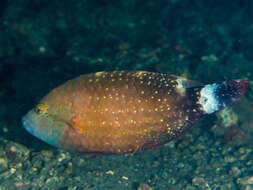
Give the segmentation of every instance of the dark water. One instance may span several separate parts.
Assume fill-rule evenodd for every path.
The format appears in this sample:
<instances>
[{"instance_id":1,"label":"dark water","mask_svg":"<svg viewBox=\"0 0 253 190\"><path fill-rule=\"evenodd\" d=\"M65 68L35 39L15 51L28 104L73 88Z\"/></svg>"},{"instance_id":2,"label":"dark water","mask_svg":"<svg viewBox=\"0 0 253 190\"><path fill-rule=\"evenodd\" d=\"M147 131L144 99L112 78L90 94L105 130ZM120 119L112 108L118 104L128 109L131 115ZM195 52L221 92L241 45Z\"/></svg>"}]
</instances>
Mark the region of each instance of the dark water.
<instances>
[{"instance_id":1,"label":"dark water","mask_svg":"<svg viewBox=\"0 0 253 190\"><path fill-rule=\"evenodd\" d=\"M1 0L0 5L0 189L43 189L70 190L144 190L148 189L159 190L195 189L248 190L253 189L253 143L253 100L252 89L239 102L226 110L206 117L179 139L164 146L147 151L124 156L102 156L90 158L86 155L76 155L51 147L29 135L22 127L20 119L43 96L54 87L73 77L86 73L105 70L143 70L169 73L197 80L205 83L230 79L244 78L253 81L253 1L236 1L216 0L212 1L198 0L81 0L66 1L32 0Z\"/></svg>"}]
</instances>

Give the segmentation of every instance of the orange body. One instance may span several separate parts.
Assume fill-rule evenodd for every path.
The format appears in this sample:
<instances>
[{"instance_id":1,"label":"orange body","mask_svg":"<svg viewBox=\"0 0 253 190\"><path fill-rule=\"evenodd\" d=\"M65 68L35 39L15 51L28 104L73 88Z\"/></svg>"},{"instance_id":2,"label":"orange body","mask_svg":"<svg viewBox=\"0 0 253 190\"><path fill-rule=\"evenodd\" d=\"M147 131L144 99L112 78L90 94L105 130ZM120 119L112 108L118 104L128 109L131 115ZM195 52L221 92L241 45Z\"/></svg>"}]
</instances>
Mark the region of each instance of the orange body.
<instances>
[{"instance_id":1,"label":"orange body","mask_svg":"<svg viewBox=\"0 0 253 190\"><path fill-rule=\"evenodd\" d=\"M247 85L246 80L232 80L221 83L198 86L192 81L175 76L166 74L138 71L116 71L112 72L102 72L85 75L82 75L65 83L52 91L42 99L37 106L22 118L23 125L32 134L46 142L57 147L61 147L74 152L101 153L111 154L109 153L121 154L144 150L155 146L163 144L177 137L199 120L205 114L209 114L219 110L237 98L246 91Z\"/></svg>"},{"instance_id":2,"label":"orange body","mask_svg":"<svg viewBox=\"0 0 253 190\"><path fill-rule=\"evenodd\" d=\"M178 86L177 77L165 74L145 72L129 72L123 71L119 72L101 72L87 75L83 75L67 82L50 93L40 102L62 108L62 104L66 110L60 119L65 120L68 126L65 128L59 144L63 147L69 150L80 152L123 153L129 153L146 149L160 144L164 144L178 135L187 127L195 121L192 112L193 104L184 93L182 89ZM190 117L194 119L189 120Z\"/></svg>"}]
</instances>

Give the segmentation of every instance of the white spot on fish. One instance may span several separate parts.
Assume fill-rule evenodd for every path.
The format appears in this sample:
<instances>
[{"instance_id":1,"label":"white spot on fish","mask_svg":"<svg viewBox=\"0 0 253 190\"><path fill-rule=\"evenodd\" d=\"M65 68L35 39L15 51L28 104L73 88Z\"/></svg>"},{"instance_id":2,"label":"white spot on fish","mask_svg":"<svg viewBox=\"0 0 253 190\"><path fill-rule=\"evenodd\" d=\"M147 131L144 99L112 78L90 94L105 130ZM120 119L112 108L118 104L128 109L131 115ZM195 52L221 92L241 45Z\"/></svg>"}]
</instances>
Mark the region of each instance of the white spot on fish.
<instances>
[{"instance_id":1,"label":"white spot on fish","mask_svg":"<svg viewBox=\"0 0 253 190\"><path fill-rule=\"evenodd\" d=\"M104 72L99 72L95 73L96 78L97 77L100 77Z\"/></svg>"},{"instance_id":2,"label":"white spot on fish","mask_svg":"<svg viewBox=\"0 0 253 190\"><path fill-rule=\"evenodd\" d=\"M215 95L215 92L218 86L218 84L210 84L212 85L207 85L201 89L200 93L200 97L198 101L198 105L199 103L202 107L203 111L209 114L214 112L218 110L219 110L220 104L219 106L219 101L217 99Z\"/></svg>"},{"instance_id":3,"label":"white spot on fish","mask_svg":"<svg viewBox=\"0 0 253 190\"><path fill-rule=\"evenodd\" d=\"M185 88L183 82L184 81L180 78L179 77L176 81L177 83L176 87L176 91L182 96L186 95L185 94Z\"/></svg>"}]
</instances>

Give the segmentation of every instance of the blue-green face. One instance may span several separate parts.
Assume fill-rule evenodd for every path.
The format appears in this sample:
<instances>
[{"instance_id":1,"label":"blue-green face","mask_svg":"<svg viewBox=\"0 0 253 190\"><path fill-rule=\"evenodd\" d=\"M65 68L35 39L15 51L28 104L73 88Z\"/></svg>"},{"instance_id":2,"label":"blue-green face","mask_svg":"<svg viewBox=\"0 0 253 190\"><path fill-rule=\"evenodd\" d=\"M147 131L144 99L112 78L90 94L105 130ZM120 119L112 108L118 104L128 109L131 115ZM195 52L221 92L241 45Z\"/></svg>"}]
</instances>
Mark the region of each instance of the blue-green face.
<instances>
[{"instance_id":1,"label":"blue-green face","mask_svg":"<svg viewBox=\"0 0 253 190\"><path fill-rule=\"evenodd\" d=\"M27 113L22 119L22 121L23 125L28 132L51 145L55 146L60 147L59 142L61 136L62 136L65 126L66 128L66 123L62 121L59 120L55 115L51 115L50 112L50 107L44 104L38 104L35 109L32 110Z\"/></svg>"}]
</instances>

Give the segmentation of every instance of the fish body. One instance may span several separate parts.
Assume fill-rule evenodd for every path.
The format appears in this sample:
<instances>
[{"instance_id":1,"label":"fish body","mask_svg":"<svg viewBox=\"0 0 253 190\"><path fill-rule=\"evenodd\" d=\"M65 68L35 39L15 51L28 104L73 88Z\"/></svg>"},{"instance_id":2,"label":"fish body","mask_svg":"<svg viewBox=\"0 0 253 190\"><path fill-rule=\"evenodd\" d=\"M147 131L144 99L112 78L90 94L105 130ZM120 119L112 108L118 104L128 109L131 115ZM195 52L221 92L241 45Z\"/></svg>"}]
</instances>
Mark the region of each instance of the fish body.
<instances>
[{"instance_id":1,"label":"fish body","mask_svg":"<svg viewBox=\"0 0 253 190\"><path fill-rule=\"evenodd\" d=\"M114 71L112 72L100 72L86 75L82 75L67 82L54 89L41 100L37 106L26 114L22 119L24 127L32 134L44 141L50 144L73 152L115 154L122 154L145 150L160 145L164 144L174 139L183 133L187 129L194 125L203 115L212 113L221 109L245 92L247 87L246 80L234 80L228 81L218 84L201 85L187 79L172 75L152 72L138 71Z\"/></svg>"}]
</instances>

